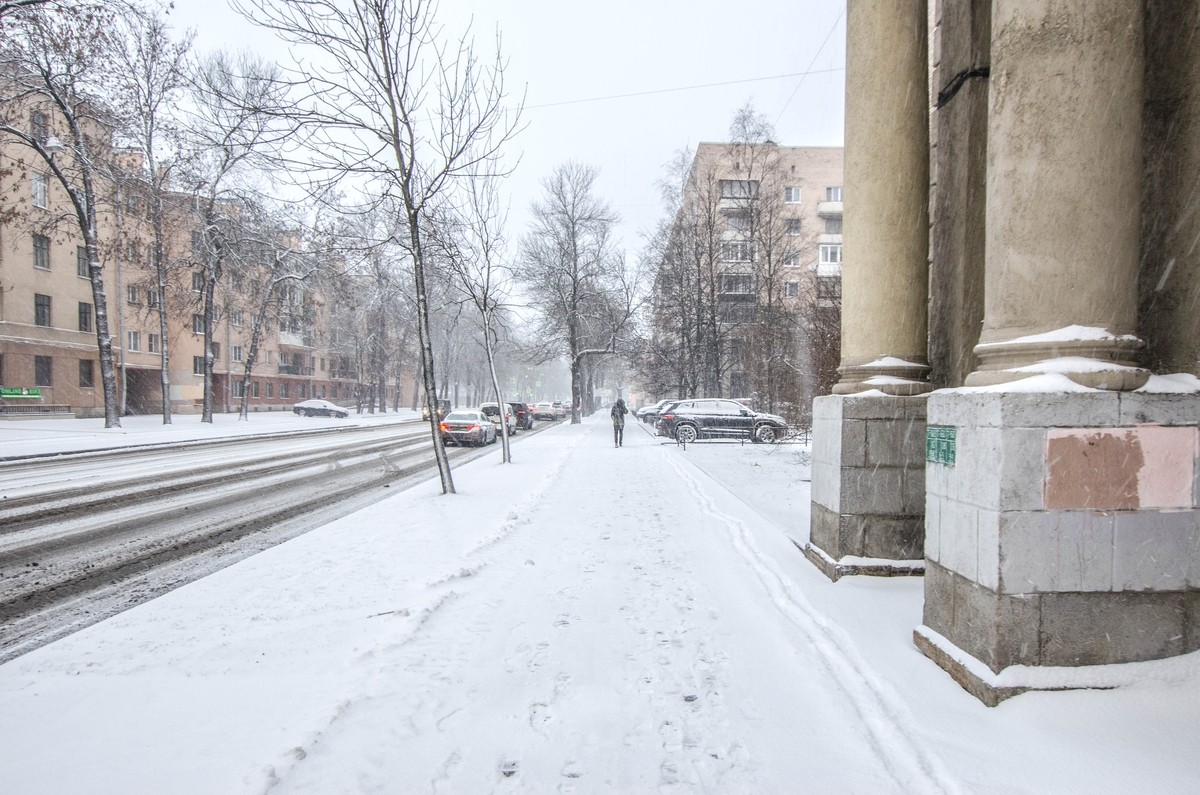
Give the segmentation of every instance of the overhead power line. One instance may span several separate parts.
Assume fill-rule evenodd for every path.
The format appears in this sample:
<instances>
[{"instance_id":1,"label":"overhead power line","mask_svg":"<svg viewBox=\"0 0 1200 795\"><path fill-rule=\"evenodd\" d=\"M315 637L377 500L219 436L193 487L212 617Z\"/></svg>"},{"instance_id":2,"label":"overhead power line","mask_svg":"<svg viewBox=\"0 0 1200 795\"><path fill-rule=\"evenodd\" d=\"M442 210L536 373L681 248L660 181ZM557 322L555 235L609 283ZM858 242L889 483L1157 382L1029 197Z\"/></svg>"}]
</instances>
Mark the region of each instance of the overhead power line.
<instances>
[{"instance_id":1,"label":"overhead power line","mask_svg":"<svg viewBox=\"0 0 1200 795\"><path fill-rule=\"evenodd\" d=\"M546 103L535 105L526 105L523 109L528 110L604 101L702 89L749 83L755 82L803 77L812 74L828 73L844 71L844 67L832 68L777 75L695 85L660 89L605 96Z\"/></svg>"},{"instance_id":2,"label":"overhead power line","mask_svg":"<svg viewBox=\"0 0 1200 795\"><path fill-rule=\"evenodd\" d=\"M801 78L787 101L780 112L775 122L777 126L791 102L794 98L808 73L812 73L811 68L818 58L842 19L844 12L844 7L838 15L822 43L810 63L808 71L801 73Z\"/></svg>"}]
</instances>

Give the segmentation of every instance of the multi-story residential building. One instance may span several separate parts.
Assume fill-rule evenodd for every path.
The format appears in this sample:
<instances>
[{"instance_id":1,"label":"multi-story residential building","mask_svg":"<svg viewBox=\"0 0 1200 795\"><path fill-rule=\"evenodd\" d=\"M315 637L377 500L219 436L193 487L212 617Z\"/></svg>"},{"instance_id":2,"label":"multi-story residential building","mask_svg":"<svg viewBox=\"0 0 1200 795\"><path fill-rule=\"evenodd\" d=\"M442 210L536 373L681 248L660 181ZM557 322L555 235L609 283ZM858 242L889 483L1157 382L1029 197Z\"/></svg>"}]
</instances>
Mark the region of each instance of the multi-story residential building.
<instances>
[{"instance_id":1,"label":"multi-story residential building","mask_svg":"<svg viewBox=\"0 0 1200 795\"><path fill-rule=\"evenodd\" d=\"M96 307L86 251L67 194L38 155L18 141L0 139L0 350L0 385L8 414L20 406L47 405L65 406L77 416L101 416L104 412L96 331ZM164 251L168 283L160 286L152 259L153 241L148 190L136 152L113 152L109 177L97 186L97 223L108 324L113 344L119 402L125 414L161 412L163 355L167 353L169 396L172 412L199 412L203 397L204 351L203 276L199 249L201 238L191 196L168 194L164 203ZM281 290L267 317L248 390L250 410L282 409L310 396L346 401L353 397L359 374L352 361L330 350L329 308L317 290L299 281ZM217 289L214 310L213 410L235 410L240 402L253 322L259 307L269 265L266 256L247 251L227 263ZM6 109L7 118L23 118L40 141L58 135L51 112L31 103L26 109Z\"/></svg>"},{"instance_id":2,"label":"multi-story residential building","mask_svg":"<svg viewBox=\"0 0 1200 795\"><path fill-rule=\"evenodd\" d=\"M788 147L769 142L759 144L703 143L698 146L656 281L655 325L657 354L675 367L670 377L648 385L650 392L686 392L697 395L753 398L759 407L784 411L803 420L812 396L826 392L835 380L838 357L841 258L842 149L830 147Z\"/></svg>"}]
</instances>

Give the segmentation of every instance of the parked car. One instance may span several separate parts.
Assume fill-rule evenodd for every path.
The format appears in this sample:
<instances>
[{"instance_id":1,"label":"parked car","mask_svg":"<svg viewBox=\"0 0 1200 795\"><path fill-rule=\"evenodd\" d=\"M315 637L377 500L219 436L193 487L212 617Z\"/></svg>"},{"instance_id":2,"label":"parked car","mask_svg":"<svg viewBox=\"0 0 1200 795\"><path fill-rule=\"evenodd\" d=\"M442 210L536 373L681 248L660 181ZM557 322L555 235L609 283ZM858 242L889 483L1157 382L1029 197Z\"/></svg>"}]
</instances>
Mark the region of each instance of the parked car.
<instances>
[{"instance_id":1,"label":"parked car","mask_svg":"<svg viewBox=\"0 0 1200 795\"><path fill-rule=\"evenodd\" d=\"M661 417L660 435L666 435L685 443L701 439L726 438L748 438L755 442L770 443L786 434L788 427L786 421L779 416L752 411L737 401L724 399L696 399L681 401L667 408Z\"/></svg>"},{"instance_id":2,"label":"parked car","mask_svg":"<svg viewBox=\"0 0 1200 795\"><path fill-rule=\"evenodd\" d=\"M495 442L497 437L496 425L479 410L456 410L448 413L439 424L439 429L444 442L459 445L483 446Z\"/></svg>"},{"instance_id":3,"label":"parked car","mask_svg":"<svg viewBox=\"0 0 1200 795\"><path fill-rule=\"evenodd\" d=\"M539 402L533 405L532 415L534 419L541 419L553 421L558 418L552 403L548 402Z\"/></svg>"},{"instance_id":4,"label":"parked car","mask_svg":"<svg viewBox=\"0 0 1200 795\"><path fill-rule=\"evenodd\" d=\"M345 418L349 416L350 410L322 399L309 399L295 404L293 408L294 413L300 416L309 417L319 416Z\"/></svg>"},{"instance_id":5,"label":"parked car","mask_svg":"<svg viewBox=\"0 0 1200 795\"><path fill-rule=\"evenodd\" d=\"M515 402L508 404L513 408L517 421L517 428L524 430L528 430L532 429L534 422L534 418L531 407L527 404L523 402Z\"/></svg>"},{"instance_id":6,"label":"parked car","mask_svg":"<svg viewBox=\"0 0 1200 795\"><path fill-rule=\"evenodd\" d=\"M438 418L442 419L451 411L451 401L448 399L437 399L437 404ZM429 409L427 405L422 407L422 420L429 421Z\"/></svg>"},{"instance_id":7,"label":"parked car","mask_svg":"<svg viewBox=\"0 0 1200 795\"><path fill-rule=\"evenodd\" d=\"M569 406L564 402L560 401L556 401L552 403L554 409L556 419L564 419L570 411Z\"/></svg>"},{"instance_id":8,"label":"parked car","mask_svg":"<svg viewBox=\"0 0 1200 795\"><path fill-rule=\"evenodd\" d=\"M508 429L507 433L510 437L517 433L516 419L510 407L506 403L506 408L502 415L499 404L492 402L480 404L479 410L499 427L502 422L506 424Z\"/></svg>"},{"instance_id":9,"label":"parked car","mask_svg":"<svg viewBox=\"0 0 1200 795\"><path fill-rule=\"evenodd\" d=\"M644 407L638 410L636 414L637 418L641 421L648 424L653 424L657 422L661 409L678 400L674 399L663 399L652 405Z\"/></svg>"}]
</instances>

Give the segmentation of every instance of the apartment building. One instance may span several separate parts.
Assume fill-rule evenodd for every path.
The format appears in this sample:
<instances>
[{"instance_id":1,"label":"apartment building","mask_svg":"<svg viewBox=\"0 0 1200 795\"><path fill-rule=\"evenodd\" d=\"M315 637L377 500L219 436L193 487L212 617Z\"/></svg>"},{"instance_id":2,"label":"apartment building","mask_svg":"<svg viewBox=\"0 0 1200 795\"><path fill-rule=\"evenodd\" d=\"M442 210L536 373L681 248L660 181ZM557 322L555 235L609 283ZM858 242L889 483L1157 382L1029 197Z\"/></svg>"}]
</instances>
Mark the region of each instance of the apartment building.
<instances>
[{"instance_id":1,"label":"apartment building","mask_svg":"<svg viewBox=\"0 0 1200 795\"><path fill-rule=\"evenodd\" d=\"M35 407L53 406L82 417L104 415L96 330L97 308L84 243L67 193L38 154L18 141L0 139L0 386L0 416L18 416ZM164 207L164 259L167 264L167 283L160 286L152 260L153 240L149 199L140 156L135 152L111 151L113 165L97 188L97 223L106 315L113 344L119 404L123 413L159 413L162 406L164 353L168 364L168 396L172 412L199 412L203 399L204 347L203 280L199 227L192 196L169 194ZM251 410L285 409L305 397L351 400L359 376L352 357L334 352L329 307L319 291L299 282L287 287L271 305L260 340L258 358L247 390L242 380L268 265L267 256L245 251L227 263L215 294L213 400L214 411L235 411L245 390ZM6 116L23 120L39 141L65 135L48 110L31 103L26 109L6 109ZM69 151L55 155L69 160Z\"/></svg>"},{"instance_id":2,"label":"apartment building","mask_svg":"<svg viewBox=\"0 0 1200 795\"><path fill-rule=\"evenodd\" d=\"M813 395L826 391L836 378L842 251L842 149L834 147L798 147L773 144L710 143L699 144L684 190L665 264L656 291L656 325L660 340L694 336L691 365L705 372L687 387L697 394L753 398L758 407L803 414ZM704 321L704 307L694 307L695 329L683 329L679 320L689 314L672 296L687 293L699 296L698 302L710 304L710 321Z\"/></svg>"}]
</instances>

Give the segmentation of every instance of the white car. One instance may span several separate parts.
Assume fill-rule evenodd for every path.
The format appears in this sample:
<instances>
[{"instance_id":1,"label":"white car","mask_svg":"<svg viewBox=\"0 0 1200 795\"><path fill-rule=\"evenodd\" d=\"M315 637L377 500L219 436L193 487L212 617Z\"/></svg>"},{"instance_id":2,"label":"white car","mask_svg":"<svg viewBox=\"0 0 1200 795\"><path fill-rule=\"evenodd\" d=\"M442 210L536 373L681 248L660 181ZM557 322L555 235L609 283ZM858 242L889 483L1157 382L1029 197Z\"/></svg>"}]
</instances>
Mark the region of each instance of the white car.
<instances>
[{"instance_id":1,"label":"white car","mask_svg":"<svg viewBox=\"0 0 1200 795\"><path fill-rule=\"evenodd\" d=\"M351 410L321 399L310 399L295 404L293 410L296 415L308 417L319 416L345 418L349 416Z\"/></svg>"},{"instance_id":2,"label":"white car","mask_svg":"<svg viewBox=\"0 0 1200 795\"><path fill-rule=\"evenodd\" d=\"M504 422L507 426L509 436L514 436L517 432L516 417L510 406L506 403L502 420L500 406L494 402L480 404L479 410L497 425L498 433L502 421Z\"/></svg>"}]
</instances>

